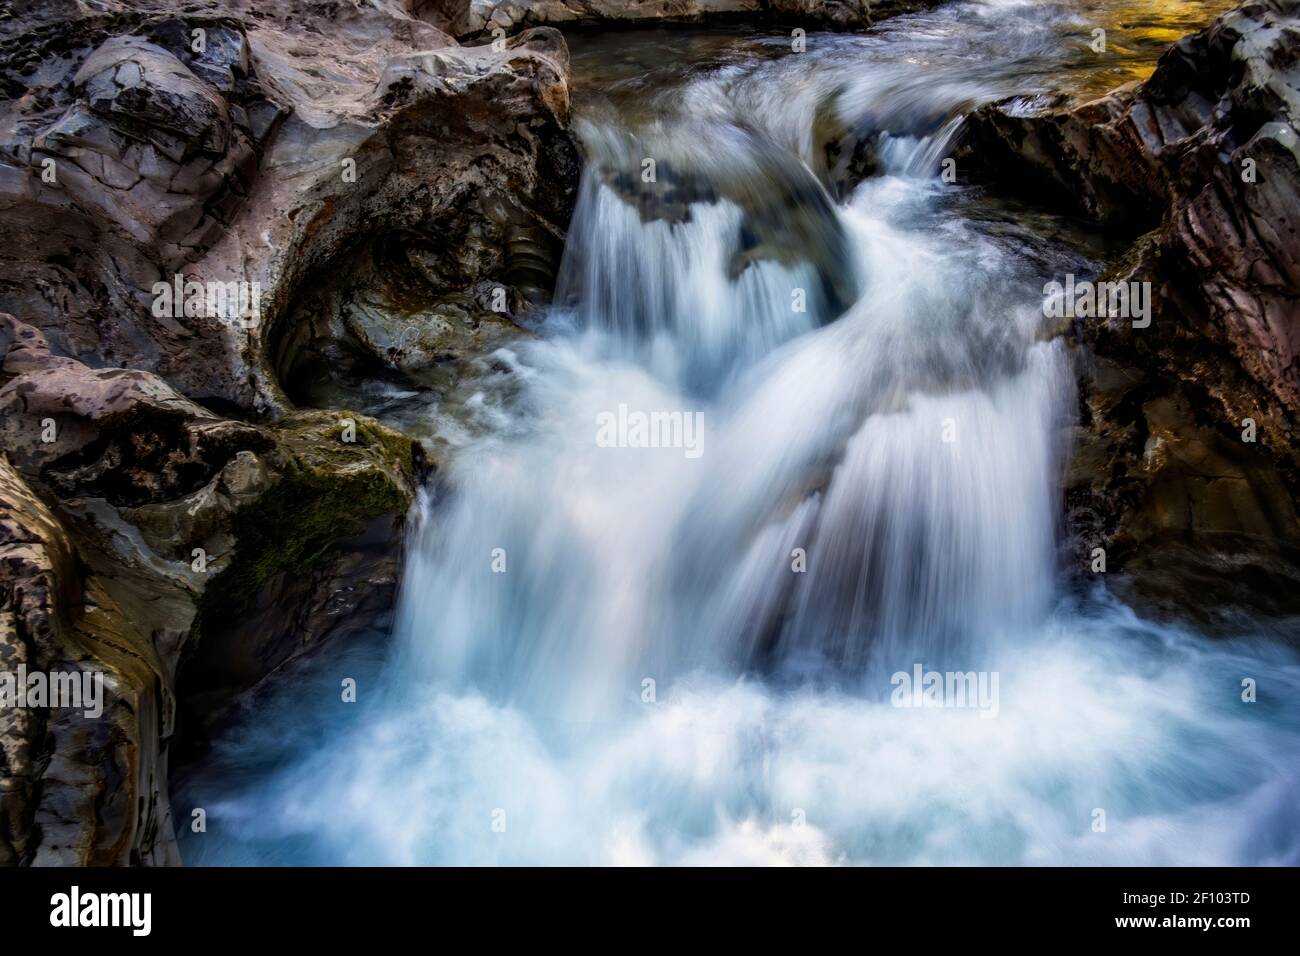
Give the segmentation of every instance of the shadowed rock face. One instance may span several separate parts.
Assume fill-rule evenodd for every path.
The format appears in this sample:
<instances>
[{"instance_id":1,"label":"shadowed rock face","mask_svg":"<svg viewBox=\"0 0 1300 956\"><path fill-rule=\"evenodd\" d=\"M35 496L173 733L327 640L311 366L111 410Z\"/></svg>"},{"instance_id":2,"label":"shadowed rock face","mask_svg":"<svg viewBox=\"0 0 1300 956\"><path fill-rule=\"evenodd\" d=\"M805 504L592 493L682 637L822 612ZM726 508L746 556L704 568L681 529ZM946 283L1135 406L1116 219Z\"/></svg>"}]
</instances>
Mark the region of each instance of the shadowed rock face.
<instances>
[{"instance_id":1,"label":"shadowed rock face","mask_svg":"<svg viewBox=\"0 0 1300 956\"><path fill-rule=\"evenodd\" d=\"M1294 502L1300 483L1300 122L1300 5L1293 0L1252 0L1169 50L1147 82L1124 87L1094 102L1031 112L1017 101L982 109L971 118L959 163L1141 238L1105 279L1152 284L1153 314L1150 328L1136 328L1126 317L1077 322L1076 332L1092 358L1083 386L1084 424L1069 500L1085 555L1099 545L1128 570L1128 587L1163 611L1214 617L1208 606L1225 597L1256 604L1272 601L1251 594L1276 594L1275 613L1300 614L1300 532ZM1198 578L1218 586L1189 589L1185 581Z\"/></svg>"},{"instance_id":2,"label":"shadowed rock face","mask_svg":"<svg viewBox=\"0 0 1300 956\"><path fill-rule=\"evenodd\" d=\"M510 314L547 298L577 183L577 154L568 129L567 50L553 29L529 30L501 45L466 48L398 3L355 5L302 0L11 4L0 30L0 220L8 240L0 252L0 667L103 673L106 711L99 721L49 707L0 712L0 863L178 863L167 791L168 757L181 725L201 731L243 692L297 654L368 624L382 627L395 593L402 518L428 466L411 440L353 412L295 411L280 380L331 349L336 332L375 362L402 365L468 345L427 307L451 301L467 328L481 323L488 295L502 289L511 309L491 321L509 327ZM330 297L363 306L321 319L303 304ZM403 265L376 283L374 263ZM390 342L397 323L412 341Z\"/></svg>"}]
</instances>

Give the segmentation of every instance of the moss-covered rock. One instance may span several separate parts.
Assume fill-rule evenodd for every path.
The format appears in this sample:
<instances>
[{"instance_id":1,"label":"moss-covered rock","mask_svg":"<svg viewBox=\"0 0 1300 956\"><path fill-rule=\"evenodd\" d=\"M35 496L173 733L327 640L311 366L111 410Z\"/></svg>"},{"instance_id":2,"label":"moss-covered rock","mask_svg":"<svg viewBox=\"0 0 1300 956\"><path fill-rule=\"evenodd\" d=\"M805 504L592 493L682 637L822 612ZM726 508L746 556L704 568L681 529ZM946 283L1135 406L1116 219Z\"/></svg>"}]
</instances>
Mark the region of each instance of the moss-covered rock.
<instances>
[{"instance_id":1,"label":"moss-covered rock","mask_svg":"<svg viewBox=\"0 0 1300 956\"><path fill-rule=\"evenodd\" d=\"M17 661L40 667L104 672L107 707L102 721L67 712L25 712L0 724L0 861L96 865L177 861L167 794L168 761L180 715L212 715L304 648L344 634L348 620L381 621L395 594L400 525L425 466L421 446L369 418L349 412L298 412L264 425L227 419L179 395L151 372L94 368L52 354L39 331L0 314L0 342L10 343L0 374L0 438L15 457L0 461L0 643L0 670ZM185 660L200 662L203 679L181 688Z\"/></svg>"},{"instance_id":2,"label":"moss-covered rock","mask_svg":"<svg viewBox=\"0 0 1300 956\"><path fill-rule=\"evenodd\" d=\"M348 412L297 412L266 430L276 444L269 459L274 478L270 488L230 516L230 533L236 543L228 563L209 581L200 604L198 634L236 624L248 615L262 589L279 573L306 574L316 570L332 555L337 542L361 534L375 517L401 517L409 507L423 457L418 444L374 420Z\"/></svg>"}]
</instances>

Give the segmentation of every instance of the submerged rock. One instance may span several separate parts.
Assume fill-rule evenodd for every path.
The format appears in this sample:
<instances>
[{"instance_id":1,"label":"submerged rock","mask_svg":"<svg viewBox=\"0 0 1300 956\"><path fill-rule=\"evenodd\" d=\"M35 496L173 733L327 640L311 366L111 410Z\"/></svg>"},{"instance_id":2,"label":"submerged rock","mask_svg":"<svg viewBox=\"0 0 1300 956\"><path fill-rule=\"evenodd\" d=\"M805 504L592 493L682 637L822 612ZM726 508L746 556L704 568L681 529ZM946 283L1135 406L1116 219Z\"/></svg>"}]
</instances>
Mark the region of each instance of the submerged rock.
<instances>
[{"instance_id":1,"label":"submerged rock","mask_svg":"<svg viewBox=\"0 0 1300 956\"><path fill-rule=\"evenodd\" d=\"M570 232L589 239L567 247L556 291L558 300L573 306L581 296L589 267L588 260L600 219L599 191L604 188L635 212L641 223L659 222L676 225L693 221L693 206L728 204L740 212L737 245L728 264L728 277L735 282L750 266L764 261L790 268L807 266L814 272L814 311L831 321L849 308L860 293L852 262L850 238L828 192L806 165L751 128L731 127L723 144L716 128L662 123L652 129L619 135L594 124L580 124L586 150L585 196L576 209ZM646 299L656 300L662 290L645 289L640 303L636 294L626 295L629 276L611 274L618 290L611 290L621 316L641 326L654 325L650 317L636 314ZM648 175L644 157L654 157L653 175Z\"/></svg>"},{"instance_id":2,"label":"submerged rock","mask_svg":"<svg viewBox=\"0 0 1300 956\"><path fill-rule=\"evenodd\" d=\"M1084 566L1092 565L1093 548L1104 548L1126 594L1164 613L1232 627L1235 605L1287 616L1300 614L1300 529L1294 504L1300 485L1300 91L1300 4L1293 0L1251 0L1168 50L1145 83L1127 85L1094 102L1035 110L1016 100L978 110L968 121L959 164L1140 238L1103 280L1151 284L1153 308L1149 327L1121 315L1074 324L1086 352L1082 390L1084 416L1068 500Z\"/></svg>"}]
</instances>

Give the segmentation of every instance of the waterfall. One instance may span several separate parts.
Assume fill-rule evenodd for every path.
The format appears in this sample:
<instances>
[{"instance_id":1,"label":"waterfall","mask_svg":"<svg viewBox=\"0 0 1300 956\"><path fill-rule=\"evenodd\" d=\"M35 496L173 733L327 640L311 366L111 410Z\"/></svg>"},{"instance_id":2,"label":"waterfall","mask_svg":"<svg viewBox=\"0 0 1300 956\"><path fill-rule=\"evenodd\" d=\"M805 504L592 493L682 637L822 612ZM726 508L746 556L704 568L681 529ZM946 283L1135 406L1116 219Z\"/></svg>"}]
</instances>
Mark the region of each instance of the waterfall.
<instances>
[{"instance_id":1,"label":"waterfall","mask_svg":"<svg viewBox=\"0 0 1300 956\"><path fill-rule=\"evenodd\" d=\"M1060 481L1075 413L1071 355L1042 325L1042 270L1074 268L1077 251L980 227L969 195L941 180L939 165L963 110L1023 83L1024 58L1062 45L1046 24L1014 38L971 3L900 21L868 49L896 53L877 63L846 39L806 66L793 56L724 66L672 88L652 117L592 116L580 126L588 159L554 306L532 336L488 356L469 408L478 423L413 515L396 629L389 644L312 665L295 685L259 705L259 723L219 750L196 793L224 772L224 798L207 804L231 839L186 844L195 862L391 863L1207 863L1299 861L1300 663L1282 647L1206 640L1142 620L1100 591L1082 598L1061 585ZM877 172L836 202L812 132L815 117L835 114L875 151ZM970 707L924 706L912 674L972 674ZM1273 704L1241 707L1240 677L1268 673ZM361 675L359 704L339 715L339 674ZM305 738L275 732L280 720L322 728ZM1112 822L1108 835L1094 829L1097 808ZM897 45L907 21L921 39Z\"/></svg>"}]
</instances>

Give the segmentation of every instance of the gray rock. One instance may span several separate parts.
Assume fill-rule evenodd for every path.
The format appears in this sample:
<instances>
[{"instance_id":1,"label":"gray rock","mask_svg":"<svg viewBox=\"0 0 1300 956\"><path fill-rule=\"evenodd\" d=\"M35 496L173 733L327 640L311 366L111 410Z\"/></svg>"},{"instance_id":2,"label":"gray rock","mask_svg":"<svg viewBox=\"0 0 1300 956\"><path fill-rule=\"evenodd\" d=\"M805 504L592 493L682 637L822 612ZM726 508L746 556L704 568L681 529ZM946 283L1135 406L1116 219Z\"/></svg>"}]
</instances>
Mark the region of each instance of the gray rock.
<instances>
[{"instance_id":1,"label":"gray rock","mask_svg":"<svg viewBox=\"0 0 1300 956\"><path fill-rule=\"evenodd\" d=\"M0 102L0 208L12 240L0 254L9 282L0 291L0 304L45 331L55 353L96 365L155 371L186 396L231 402L254 414L275 414L288 408L275 369L295 300L338 270L336 260L370 239L401 233L437 249L446 261L434 296L463 292L486 280L506 284L515 297L536 302L539 284L513 267L512 244L520 231L560 244L576 186L577 154L568 131L567 54L561 37L545 30L528 31L503 46L466 47L394 5L353 7L310 0L287 0L255 15L241 3L198 2L179 18L170 6L145 0L96 13L58 3L12 22L0 44L0 68L15 96ZM209 314L179 315L160 307L155 285L177 277L205 283L244 283L259 308L247 324Z\"/></svg>"}]
</instances>

